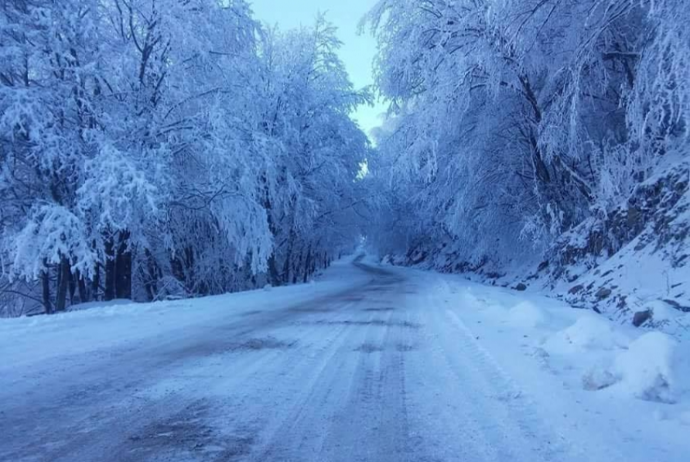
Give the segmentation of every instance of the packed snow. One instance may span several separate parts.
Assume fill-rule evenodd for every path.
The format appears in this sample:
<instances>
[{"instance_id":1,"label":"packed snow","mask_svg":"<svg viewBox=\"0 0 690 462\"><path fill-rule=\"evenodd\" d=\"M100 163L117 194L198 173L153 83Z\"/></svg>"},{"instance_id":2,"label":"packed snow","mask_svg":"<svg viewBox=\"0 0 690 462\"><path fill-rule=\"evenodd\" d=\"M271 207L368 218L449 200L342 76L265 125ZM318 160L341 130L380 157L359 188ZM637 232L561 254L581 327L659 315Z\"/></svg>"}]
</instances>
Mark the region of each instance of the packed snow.
<instances>
[{"instance_id":1,"label":"packed snow","mask_svg":"<svg viewBox=\"0 0 690 462\"><path fill-rule=\"evenodd\" d=\"M260 290L189 300L164 301L151 303L136 303L120 300L90 303L85 307L53 317L39 316L8 319L0 319L0 348L6 357L12 360L0 363L0 370L64 355L89 352L95 350L117 346L172 330L192 327L228 316L239 316L257 309L266 310L300 302L355 287L367 279L365 275L350 266L352 258L335 263L335 270L322 277L318 285L313 284L285 287L275 291Z\"/></svg>"},{"instance_id":2,"label":"packed snow","mask_svg":"<svg viewBox=\"0 0 690 462\"><path fill-rule=\"evenodd\" d=\"M338 262L313 283L209 298L141 304L92 306L86 309L51 317L11 319L0 321L0 348L10 360L0 365L0 397L5 407L0 429L6 437L0 445L1 460L104 460L117 453L120 460L209 460L232 453L237 460L460 460L684 462L690 449L690 368L678 351L688 346L688 339L616 325L602 316L545 297L471 282L459 277L347 260ZM32 428L53 428L44 441ZM117 413L104 418L103 407L117 409Z\"/></svg>"}]
</instances>

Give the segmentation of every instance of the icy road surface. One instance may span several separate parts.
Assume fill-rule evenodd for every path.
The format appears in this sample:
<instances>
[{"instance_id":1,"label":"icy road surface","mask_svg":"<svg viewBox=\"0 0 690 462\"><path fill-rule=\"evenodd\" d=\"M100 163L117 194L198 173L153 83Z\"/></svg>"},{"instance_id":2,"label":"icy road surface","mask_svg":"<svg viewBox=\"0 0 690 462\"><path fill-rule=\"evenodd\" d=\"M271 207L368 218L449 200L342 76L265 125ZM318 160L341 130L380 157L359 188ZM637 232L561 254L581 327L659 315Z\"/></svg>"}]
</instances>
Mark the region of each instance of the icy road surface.
<instances>
[{"instance_id":1,"label":"icy road surface","mask_svg":"<svg viewBox=\"0 0 690 462\"><path fill-rule=\"evenodd\" d=\"M311 285L183 302L101 308L51 318L7 320L0 327L2 362L0 366L0 461L137 461L463 461L537 462L542 461L687 461L689 428L677 422L652 422L656 405L629 400L611 403L611 399L567 385L536 359L522 352L527 336L499 325L487 326L474 309L465 308L439 276L406 270L380 268L357 263L337 266L328 273L328 280Z\"/></svg>"}]
</instances>

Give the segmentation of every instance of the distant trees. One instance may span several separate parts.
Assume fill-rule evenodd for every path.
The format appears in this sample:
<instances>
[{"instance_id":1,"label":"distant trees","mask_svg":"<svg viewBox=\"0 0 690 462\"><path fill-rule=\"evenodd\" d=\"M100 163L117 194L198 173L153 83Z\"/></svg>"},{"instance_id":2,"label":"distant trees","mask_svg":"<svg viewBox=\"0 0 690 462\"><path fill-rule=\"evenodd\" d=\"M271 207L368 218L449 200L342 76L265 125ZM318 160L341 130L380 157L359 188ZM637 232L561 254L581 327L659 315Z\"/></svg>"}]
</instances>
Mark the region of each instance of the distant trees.
<instances>
[{"instance_id":1,"label":"distant trees","mask_svg":"<svg viewBox=\"0 0 690 462\"><path fill-rule=\"evenodd\" d=\"M289 32L267 31L261 47L265 78L261 100L266 101L259 118L265 125L265 137L281 140L279 144L273 143L274 152L271 156L263 201L275 242L274 252L268 260L269 277L273 285L303 280L314 265L329 259L326 249L352 243L352 237L359 233L358 227L347 226L348 222L352 223L358 202L356 178L368 154L367 137L348 116L359 104L367 103L369 96L354 89L336 52L341 45L335 35L335 29L320 16L312 30L298 30Z\"/></svg>"},{"instance_id":2,"label":"distant trees","mask_svg":"<svg viewBox=\"0 0 690 462\"><path fill-rule=\"evenodd\" d=\"M392 251L424 254L428 260L435 254L437 266L452 269L454 264L477 268L490 263L497 267L543 250L555 237L593 215L600 215L626 198L666 154L687 154L687 121L690 104L687 88L689 45L686 9L680 1L576 0L381 0L365 19L379 40L377 79L379 91L391 102L390 120L379 134L379 154L369 165L383 188L389 187L389 207L372 234Z\"/></svg>"},{"instance_id":3,"label":"distant trees","mask_svg":"<svg viewBox=\"0 0 690 462\"><path fill-rule=\"evenodd\" d=\"M280 284L303 280L356 240L358 228L336 225L351 222L360 198L357 176L369 149L367 139L347 115L356 105L366 102L369 96L353 88L336 53L339 44L330 25L320 17L313 28L286 33L263 29L252 17L246 1L112 0L19 0L0 4L0 208L3 285L7 305L22 303L17 297L19 281L40 281L40 287L21 285L27 300L41 299L45 312L64 310L68 304L100 299L131 298L152 300L170 295L202 295L254 287L265 282Z\"/></svg>"}]
</instances>

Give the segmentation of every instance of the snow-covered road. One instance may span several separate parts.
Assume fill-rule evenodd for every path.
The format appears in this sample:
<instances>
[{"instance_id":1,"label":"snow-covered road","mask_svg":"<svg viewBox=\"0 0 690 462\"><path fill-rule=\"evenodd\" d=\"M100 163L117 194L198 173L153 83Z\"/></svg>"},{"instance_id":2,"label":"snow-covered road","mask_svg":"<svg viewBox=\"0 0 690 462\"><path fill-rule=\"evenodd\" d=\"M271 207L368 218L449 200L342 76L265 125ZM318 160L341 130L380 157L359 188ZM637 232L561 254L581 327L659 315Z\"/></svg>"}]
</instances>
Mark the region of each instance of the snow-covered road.
<instances>
[{"instance_id":1,"label":"snow-covered road","mask_svg":"<svg viewBox=\"0 0 690 462\"><path fill-rule=\"evenodd\" d=\"M523 347L528 336L511 331L496 340L506 326L491 326L456 301L442 276L349 263L330 270L330 280L299 288L277 289L197 301L196 310L159 304L143 310L133 306L112 309L108 316L95 310L65 315L64 328L53 326L61 320L16 320L0 327L4 363L0 367L0 461L392 461L504 461L509 462L568 461L682 461L690 451L690 444L679 433L620 421L629 413L654 412L647 403L628 401L603 408L596 403L610 401L581 390L571 390L559 377L538 368L540 357L517 361Z\"/></svg>"}]
</instances>

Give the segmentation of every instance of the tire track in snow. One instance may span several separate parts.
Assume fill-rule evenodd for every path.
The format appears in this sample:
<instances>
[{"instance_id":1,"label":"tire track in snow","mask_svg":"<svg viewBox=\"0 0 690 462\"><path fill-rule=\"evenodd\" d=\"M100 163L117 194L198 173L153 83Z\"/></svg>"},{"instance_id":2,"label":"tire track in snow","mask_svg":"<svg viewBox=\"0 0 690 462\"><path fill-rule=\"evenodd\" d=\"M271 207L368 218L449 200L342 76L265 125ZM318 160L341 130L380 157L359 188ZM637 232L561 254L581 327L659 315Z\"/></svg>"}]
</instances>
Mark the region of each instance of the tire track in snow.
<instances>
[{"instance_id":1,"label":"tire track in snow","mask_svg":"<svg viewBox=\"0 0 690 462\"><path fill-rule=\"evenodd\" d=\"M383 325L369 326L365 342L376 347L371 349L357 349L357 365L353 382L348 395L343 401L342 409L333 422L320 460L339 461L401 461L409 460L406 396L404 383L405 359L407 352L397 347L414 331L406 321L405 307L400 306L398 310L387 310ZM393 294L385 294L389 300Z\"/></svg>"},{"instance_id":2,"label":"tire track in snow","mask_svg":"<svg viewBox=\"0 0 690 462\"><path fill-rule=\"evenodd\" d=\"M314 445L318 444L319 435L303 433L305 422L319 421L333 389L342 380L336 359L348 349L352 336L357 330L356 326L342 324L337 340L329 344L328 348L319 355L319 361L307 369L300 369L299 373L291 373L283 383L290 382L290 389L293 394L288 397L282 392L277 393L272 390L266 390L267 396L265 410L270 413L257 433L257 443L246 460L290 460L290 454L298 448L308 454L314 451ZM251 406L256 406L255 401ZM334 327L328 326L328 330Z\"/></svg>"},{"instance_id":3,"label":"tire track in snow","mask_svg":"<svg viewBox=\"0 0 690 462\"><path fill-rule=\"evenodd\" d=\"M37 381L34 396L20 397L9 405L0 429L8 443L0 446L0 459L16 461L66 461L89 460L128 462L177 461L263 461L500 462L628 462L596 436L554 417L554 412L576 404L556 390L562 406L539 407L540 399L512 378L456 312L447 309L442 283L432 278L405 278L379 268L371 281L360 288L282 310L252 314L217 325L196 326L183 336L155 338L97 357L76 357L82 364L64 361L65 370Z\"/></svg>"},{"instance_id":4,"label":"tire track in snow","mask_svg":"<svg viewBox=\"0 0 690 462\"><path fill-rule=\"evenodd\" d=\"M265 326L260 318L217 326L200 336L198 331L190 332L186 338L160 342L160 348L153 351L151 355L130 347L93 364L86 363L82 373L66 376L66 382L44 394L39 394L37 402L19 402L7 409L13 418L0 424L3 434L13 445L1 449L0 460L112 460L123 461L129 459L128 448L136 447L131 437L144 432L156 422L165 422L214 390L225 388L225 396L235 391L237 396L242 396L241 384L254 381L264 371L281 372L285 365L285 354L276 349L239 352L225 349L224 345L236 346L243 339L264 338L286 326L304 342L309 338L323 342L330 338L322 335L323 329L309 323L294 325L290 321L308 319L308 314L294 312L288 309L270 315ZM344 294L326 301L317 299L312 303L328 305L334 310L328 315L338 317L338 311L349 305L340 300ZM292 355L294 367L302 361L317 360L316 356ZM156 460L153 454L134 453L131 460ZM336 336L344 328L335 328L330 331ZM160 460L166 460L163 447ZM26 438L27 433L36 435L32 438ZM41 431L41 426L51 426Z\"/></svg>"},{"instance_id":5,"label":"tire track in snow","mask_svg":"<svg viewBox=\"0 0 690 462\"><path fill-rule=\"evenodd\" d=\"M348 326L348 334L345 340L324 368L311 375L309 385L304 391L297 404L279 416L266 437L263 447L256 450L248 460L300 460L309 461L403 460L399 458L382 458L384 454L389 455L391 446L386 446L386 451L380 451L381 434L375 428L381 417L381 411L393 412L399 418L399 407L381 406L382 392L389 382L381 365L381 358L390 351L397 353L387 340L395 329L406 329L393 315L394 310L371 310L371 305L390 300L391 292L374 285L371 289L376 295L358 299L348 311L350 318L342 322ZM395 396L397 391L391 388L390 395ZM392 435L398 436L401 432L394 431ZM339 323L330 321L327 325ZM374 457L371 452L380 454Z\"/></svg>"}]
</instances>

